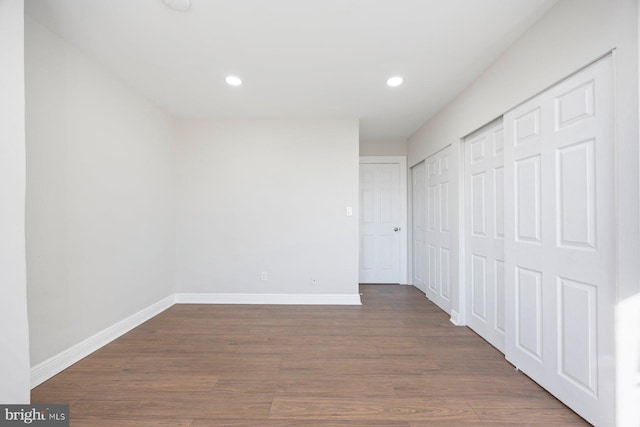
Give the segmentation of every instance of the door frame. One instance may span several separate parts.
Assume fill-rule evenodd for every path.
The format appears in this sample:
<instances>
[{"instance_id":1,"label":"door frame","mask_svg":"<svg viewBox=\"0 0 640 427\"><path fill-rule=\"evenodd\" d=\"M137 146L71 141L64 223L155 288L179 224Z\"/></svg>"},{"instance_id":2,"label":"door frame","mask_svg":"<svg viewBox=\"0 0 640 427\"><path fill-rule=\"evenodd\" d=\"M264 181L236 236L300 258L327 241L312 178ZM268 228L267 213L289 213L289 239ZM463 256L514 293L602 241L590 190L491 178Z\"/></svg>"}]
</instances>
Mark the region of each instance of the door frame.
<instances>
[{"instance_id":1,"label":"door frame","mask_svg":"<svg viewBox=\"0 0 640 427\"><path fill-rule=\"evenodd\" d=\"M417 284L416 275L415 250L415 238L414 233L415 213L414 209L416 201L414 195L415 186L414 175L414 169L420 165L424 168L423 174L426 174L426 158L407 169L408 189L408 200L409 202L407 206L408 222L408 272L409 284L417 288L426 295L426 281L421 285L425 285L422 287ZM426 175L424 175L422 181L423 186L426 185ZM422 212L424 217L426 217L426 212Z\"/></svg>"},{"instance_id":2,"label":"door frame","mask_svg":"<svg viewBox=\"0 0 640 427\"><path fill-rule=\"evenodd\" d=\"M399 180L399 197L400 233L399 264L399 278L400 284L404 285L408 284L408 265L407 260L408 255L407 250L408 232L407 228L408 224L407 217L407 156L359 156L359 164L398 164L400 173Z\"/></svg>"}]
</instances>

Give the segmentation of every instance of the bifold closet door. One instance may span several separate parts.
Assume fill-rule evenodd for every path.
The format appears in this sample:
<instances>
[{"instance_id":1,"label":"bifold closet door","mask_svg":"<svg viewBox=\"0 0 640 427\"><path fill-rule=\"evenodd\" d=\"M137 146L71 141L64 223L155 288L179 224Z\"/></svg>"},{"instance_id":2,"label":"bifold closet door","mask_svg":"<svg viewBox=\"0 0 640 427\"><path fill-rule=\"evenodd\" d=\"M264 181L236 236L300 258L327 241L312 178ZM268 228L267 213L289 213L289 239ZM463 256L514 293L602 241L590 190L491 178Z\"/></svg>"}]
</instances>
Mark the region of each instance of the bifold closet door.
<instances>
[{"instance_id":1,"label":"bifold closet door","mask_svg":"<svg viewBox=\"0 0 640 427\"><path fill-rule=\"evenodd\" d=\"M501 120L480 130L465 140L465 235L466 249L465 253L466 289L466 317L468 326L499 350L504 352L505 310L504 265L504 185L503 150L504 138Z\"/></svg>"},{"instance_id":2,"label":"bifold closet door","mask_svg":"<svg viewBox=\"0 0 640 427\"><path fill-rule=\"evenodd\" d=\"M607 57L511 111L504 116L505 148L505 207L506 355L508 360L590 422L599 426L614 426L614 324L616 232L615 223L613 60Z\"/></svg>"}]
</instances>

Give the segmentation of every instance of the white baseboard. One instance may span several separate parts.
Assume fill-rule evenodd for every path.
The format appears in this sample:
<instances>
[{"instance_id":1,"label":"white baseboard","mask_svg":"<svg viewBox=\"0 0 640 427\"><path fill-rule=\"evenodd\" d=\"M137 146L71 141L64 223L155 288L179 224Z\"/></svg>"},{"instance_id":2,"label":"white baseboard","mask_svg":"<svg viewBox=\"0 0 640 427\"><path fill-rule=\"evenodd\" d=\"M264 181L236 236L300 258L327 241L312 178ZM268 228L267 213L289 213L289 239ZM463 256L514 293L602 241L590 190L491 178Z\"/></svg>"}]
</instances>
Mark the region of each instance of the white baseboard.
<instances>
[{"instance_id":1,"label":"white baseboard","mask_svg":"<svg viewBox=\"0 0 640 427\"><path fill-rule=\"evenodd\" d=\"M253 304L276 305L361 305L360 294L204 294L180 293L175 295L175 302L186 304Z\"/></svg>"},{"instance_id":2,"label":"white baseboard","mask_svg":"<svg viewBox=\"0 0 640 427\"><path fill-rule=\"evenodd\" d=\"M284 305L361 305L360 294L354 294L215 294L183 294L172 295L156 303L101 331L64 351L36 365L31 368L31 388L34 388L114 340L177 303L188 304L261 304Z\"/></svg>"},{"instance_id":3,"label":"white baseboard","mask_svg":"<svg viewBox=\"0 0 640 427\"><path fill-rule=\"evenodd\" d=\"M101 331L68 349L46 360L31 368L31 388L34 388L60 372L141 324L174 305L174 294L156 303Z\"/></svg>"},{"instance_id":4,"label":"white baseboard","mask_svg":"<svg viewBox=\"0 0 640 427\"><path fill-rule=\"evenodd\" d=\"M454 310L451 310L451 316L450 321L456 326L464 326L460 321L460 317L458 312Z\"/></svg>"}]
</instances>

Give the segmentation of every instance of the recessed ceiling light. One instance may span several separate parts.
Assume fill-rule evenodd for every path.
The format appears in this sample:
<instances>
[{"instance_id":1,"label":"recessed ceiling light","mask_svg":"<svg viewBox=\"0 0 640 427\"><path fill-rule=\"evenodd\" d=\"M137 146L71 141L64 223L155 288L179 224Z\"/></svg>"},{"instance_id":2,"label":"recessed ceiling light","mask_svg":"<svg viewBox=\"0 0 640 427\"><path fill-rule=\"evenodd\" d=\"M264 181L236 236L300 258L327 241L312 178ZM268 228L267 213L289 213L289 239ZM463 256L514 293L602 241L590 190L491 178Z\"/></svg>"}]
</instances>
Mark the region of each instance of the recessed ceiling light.
<instances>
[{"instance_id":1,"label":"recessed ceiling light","mask_svg":"<svg viewBox=\"0 0 640 427\"><path fill-rule=\"evenodd\" d=\"M232 86L239 86L242 84L242 80L239 77L231 75L229 76L227 76L225 80L227 84L231 85Z\"/></svg>"},{"instance_id":2,"label":"recessed ceiling light","mask_svg":"<svg viewBox=\"0 0 640 427\"><path fill-rule=\"evenodd\" d=\"M185 11L189 9L190 7L191 0L163 0L166 5L172 9L178 11Z\"/></svg>"},{"instance_id":3,"label":"recessed ceiling light","mask_svg":"<svg viewBox=\"0 0 640 427\"><path fill-rule=\"evenodd\" d=\"M387 85L391 87L395 87L400 86L403 82L403 78L399 76L395 76L390 78L387 80Z\"/></svg>"}]
</instances>

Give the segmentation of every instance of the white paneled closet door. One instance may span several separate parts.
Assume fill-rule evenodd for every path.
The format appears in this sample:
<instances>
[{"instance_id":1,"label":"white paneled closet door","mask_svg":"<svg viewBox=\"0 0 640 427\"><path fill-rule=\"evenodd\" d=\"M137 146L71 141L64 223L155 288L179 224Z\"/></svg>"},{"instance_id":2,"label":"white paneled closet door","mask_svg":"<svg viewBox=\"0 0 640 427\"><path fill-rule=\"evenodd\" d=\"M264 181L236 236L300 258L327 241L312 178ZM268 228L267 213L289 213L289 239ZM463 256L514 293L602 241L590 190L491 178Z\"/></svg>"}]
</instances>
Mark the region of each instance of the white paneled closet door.
<instances>
[{"instance_id":1,"label":"white paneled closet door","mask_svg":"<svg viewBox=\"0 0 640 427\"><path fill-rule=\"evenodd\" d=\"M466 287L466 316L468 326L499 350L504 353L505 327L504 248L504 206L503 129L501 120L487 126L465 140L465 197Z\"/></svg>"},{"instance_id":2,"label":"white paneled closet door","mask_svg":"<svg viewBox=\"0 0 640 427\"><path fill-rule=\"evenodd\" d=\"M427 280L426 295L433 302L448 313L451 313L451 280L452 275L451 254L450 203L453 198L450 192L452 188L450 184L451 146L448 146L426 160L426 192L427 198L426 211L426 236Z\"/></svg>"},{"instance_id":3,"label":"white paneled closet door","mask_svg":"<svg viewBox=\"0 0 640 427\"><path fill-rule=\"evenodd\" d=\"M614 325L616 228L615 223L613 60L607 57L515 109L505 115L505 228L506 316L506 356L508 360L590 422L598 426L613 426L615 417L614 406Z\"/></svg>"},{"instance_id":4,"label":"white paneled closet door","mask_svg":"<svg viewBox=\"0 0 640 427\"><path fill-rule=\"evenodd\" d=\"M413 258L412 262L413 268L413 283L417 288L426 293L426 202L425 169L425 163L424 161L412 167L412 220L413 228L412 232L413 240Z\"/></svg>"}]
</instances>

